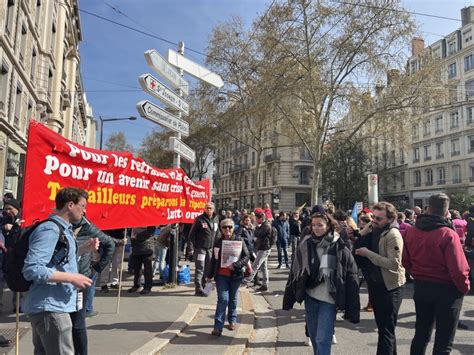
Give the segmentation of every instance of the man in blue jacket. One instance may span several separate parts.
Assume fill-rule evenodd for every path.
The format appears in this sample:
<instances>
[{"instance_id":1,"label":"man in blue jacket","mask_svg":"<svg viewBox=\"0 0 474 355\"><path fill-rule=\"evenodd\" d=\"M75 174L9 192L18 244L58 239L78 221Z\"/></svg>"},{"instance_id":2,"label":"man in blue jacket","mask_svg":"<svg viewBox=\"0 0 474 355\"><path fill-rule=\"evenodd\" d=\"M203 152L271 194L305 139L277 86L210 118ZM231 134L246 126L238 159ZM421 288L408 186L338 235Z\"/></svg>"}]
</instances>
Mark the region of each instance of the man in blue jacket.
<instances>
[{"instance_id":1,"label":"man in blue jacket","mask_svg":"<svg viewBox=\"0 0 474 355\"><path fill-rule=\"evenodd\" d=\"M278 269L282 268L283 255L286 267L289 270L288 253L287 249L289 237L289 222L287 221L287 217L286 212L280 211L278 218L273 221L273 227L275 227L278 233L277 241L276 242L278 254Z\"/></svg>"},{"instance_id":2,"label":"man in blue jacket","mask_svg":"<svg viewBox=\"0 0 474 355\"><path fill-rule=\"evenodd\" d=\"M89 277L78 273L77 250L72 228L72 223L79 221L85 213L88 195L86 191L77 188L67 187L59 191L55 198L56 210L49 218L55 220L43 223L36 228L29 237L29 248L23 269L23 274L26 280L33 281L25 300L24 310L29 316L32 328L32 335L35 354L74 354L72 331L72 324L70 313L78 311L78 294L77 289L83 289L91 285L92 281ZM60 255L54 252L60 236L60 229L55 222L63 227L67 246L62 253L64 257L62 262L58 263L53 260L53 255Z\"/></svg>"}]
</instances>

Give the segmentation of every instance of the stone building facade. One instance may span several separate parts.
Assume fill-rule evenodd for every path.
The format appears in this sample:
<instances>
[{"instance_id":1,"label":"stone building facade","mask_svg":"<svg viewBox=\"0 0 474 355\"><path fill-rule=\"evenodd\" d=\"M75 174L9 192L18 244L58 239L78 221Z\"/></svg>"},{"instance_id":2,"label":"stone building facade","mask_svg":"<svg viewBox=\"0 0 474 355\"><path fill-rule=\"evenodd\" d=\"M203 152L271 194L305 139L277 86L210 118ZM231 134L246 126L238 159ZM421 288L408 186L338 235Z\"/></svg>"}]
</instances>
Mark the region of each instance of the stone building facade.
<instances>
[{"instance_id":1,"label":"stone building facade","mask_svg":"<svg viewBox=\"0 0 474 355\"><path fill-rule=\"evenodd\" d=\"M33 119L43 123L53 130L71 140L84 145L95 146L95 123L84 93L80 69L79 43L83 40L77 0L5 0L0 2L0 181L3 193L10 192L21 199L23 178L22 173L24 165L29 121Z\"/></svg>"}]
</instances>

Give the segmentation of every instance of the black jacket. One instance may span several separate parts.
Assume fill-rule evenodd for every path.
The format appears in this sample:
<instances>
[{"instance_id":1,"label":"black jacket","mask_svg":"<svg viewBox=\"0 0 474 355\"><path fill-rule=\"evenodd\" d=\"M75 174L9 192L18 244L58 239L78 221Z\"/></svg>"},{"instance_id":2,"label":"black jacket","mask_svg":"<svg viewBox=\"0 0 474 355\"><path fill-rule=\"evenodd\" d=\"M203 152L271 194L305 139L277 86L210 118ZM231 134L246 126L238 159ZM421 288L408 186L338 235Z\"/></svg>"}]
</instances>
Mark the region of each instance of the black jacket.
<instances>
[{"instance_id":1,"label":"black jacket","mask_svg":"<svg viewBox=\"0 0 474 355\"><path fill-rule=\"evenodd\" d=\"M238 241L238 240L242 241L242 251L239 260L233 263L234 269L232 273L232 278L236 279L244 277L245 268L249 260L249 252L246 245L238 235L233 235L230 240ZM219 248L218 258L216 260L214 251L213 249L212 254L211 261L208 276L206 277L213 278L217 275L217 272L221 262L222 248L222 238L218 237L214 243L214 248Z\"/></svg>"},{"instance_id":2,"label":"black jacket","mask_svg":"<svg viewBox=\"0 0 474 355\"><path fill-rule=\"evenodd\" d=\"M213 245L217 234L219 221L217 217L210 218L204 213L196 218L190 231L189 238L193 244L194 248L210 249Z\"/></svg>"},{"instance_id":3,"label":"black jacket","mask_svg":"<svg viewBox=\"0 0 474 355\"><path fill-rule=\"evenodd\" d=\"M273 231L270 222L266 221L264 221L261 225L256 227L254 234L256 239L256 243L255 244L256 250L263 250L263 251L271 249L271 243L270 238Z\"/></svg>"},{"instance_id":4,"label":"black jacket","mask_svg":"<svg viewBox=\"0 0 474 355\"><path fill-rule=\"evenodd\" d=\"M360 304L358 280L358 270L354 258L342 239L339 238L335 243L337 243L337 279L335 280L336 288L335 302L337 309L345 311L344 317L351 322L356 323L360 322ZM283 309L288 310L292 309L295 302L300 303L304 301L306 290L311 280L306 270L300 277L294 277L294 274L299 271L291 269L285 291L283 301ZM316 251L308 253L308 262L312 270L319 270L319 259ZM296 258L302 258L301 248L313 248L311 237L305 237L296 251Z\"/></svg>"},{"instance_id":5,"label":"black jacket","mask_svg":"<svg viewBox=\"0 0 474 355\"><path fill-rule=\"evenodd\" d=\"M243 226L240 227L239 234L240 236L245 243L250 254L254 253L255 251L254 238L254 232L251 228L247 228Z\"/></svg>"},{"instance_id":6,"label":"black jacket","mask_svg":"<svg viewBox=\"0 0 474 355\"><path fill-rule=\"evenodd\" d=\"M155 226L150 226L145 228L137 228L137 233L134 238L131 238L132 250L132 255L148 255L153 254L154 250L154 236Z\"/></svg>"},{"instance_id":7,"label":"black jacket","mask_svg":"<svg viewBox=\"0 0 474 355\"><path fill-rule=\"evenodd\" d=\"M81 227L79 232L76 237L78 247L84 244L92 238L98 238L100 243L99 249L101 257L97 264L92 265L92 252L87 252L81 255L78 261L78 272L86 276L90 277L95 271L100 273L108 264L111 261L115 247L115 244L112 238L104 233L93 224L86 219L87 218L83 216L81 220L73 225L73 230L76 230Z\"/></svg>"},{"instance_id":8,"label":"black jacket","mask_svg":"<svg viewBox=\"0 0 474 355\"><path fill-rule=\"evenodd\" d=\"M292 217L291 216L289 220L290 232L290 236L295 236L299 237L301 233L301 222L298 220L296 220Z\"/></svg>"}]
</instances>

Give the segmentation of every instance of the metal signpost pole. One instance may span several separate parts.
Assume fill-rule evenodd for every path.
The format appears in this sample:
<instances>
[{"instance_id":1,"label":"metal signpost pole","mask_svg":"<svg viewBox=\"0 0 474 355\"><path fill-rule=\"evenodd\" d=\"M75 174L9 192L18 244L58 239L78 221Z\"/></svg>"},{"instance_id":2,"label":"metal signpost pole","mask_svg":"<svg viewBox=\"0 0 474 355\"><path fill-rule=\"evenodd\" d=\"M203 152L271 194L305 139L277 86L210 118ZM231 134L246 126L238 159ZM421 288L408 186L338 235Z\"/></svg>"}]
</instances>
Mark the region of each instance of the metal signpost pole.
<instances>
[{"instance_id":1,"label":"metal signpost pole","mask_svg":"<svg viewBox=\"0 0 474 355\"><path fill-rule=\"evenodd\" d=\"M172 230L170 241L170 283L177 284L178 260L178 253L179 245L178 241L179 233L179 223L177 223ZM181 158L180 153L177 151L174 157L174 167L179 169ZM184 56L184 42L178 42L178 53ZM182 98L183 96L183 92L181 88L178 88L177 91L178 96ZM181 138L181 133L176 131L175 136L180 142ZM178 71L181 77L185 74L182 69L178 67ZM179 109L177 115L181 119L182 117L182 113Z\"/></svg>"}]
</instances>

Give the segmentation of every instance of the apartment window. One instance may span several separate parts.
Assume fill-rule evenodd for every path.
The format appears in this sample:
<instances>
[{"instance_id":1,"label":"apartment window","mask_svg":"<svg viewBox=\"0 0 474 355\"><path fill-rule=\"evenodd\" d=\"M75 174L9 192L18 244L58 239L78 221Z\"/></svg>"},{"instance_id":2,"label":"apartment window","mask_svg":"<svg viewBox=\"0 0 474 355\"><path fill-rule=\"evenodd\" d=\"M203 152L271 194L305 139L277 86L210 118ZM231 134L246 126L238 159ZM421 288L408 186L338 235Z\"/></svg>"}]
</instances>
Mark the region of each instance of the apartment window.
<instances>
[{"instance_id":1,"label":"apartment window","mask_svg":"<svg viewBox=\"0 0 474 355\"><path fill-rule=\"evenodd\" d=\"M255 173L252 173L251 176L251 188L254 188L255 186L256 176L255 178Z\"/></svg>"},{"instance_id":2,"label":"apartment window","mask_svg":"<svg viewBox=\"0 0 474 355\"><path fill-rule=\"evenodd\" d=\"M452 168L452 177L453 183L461 183L461 172L460 165L453 165Z\"/></svg>"},{"instance_id":3,"label":"apartment window","mask_svg":"<svg viewBox=\"0 0 474 355\"><path fill-rule=\"evenodd\" d=\"M51 50L54 55L54 51L56 43L56 23L55 25L56 20L53 16L52 32L51 37Z\"/></svg>"},{"instance_id":4,"label":"apartment window","mask_svg":"<svg viewBox=\"0 0 474 355\"><path fill-rule=\"evenodd\" d=\"M309 185L309 170L304 168L301 168L299 172L299 182L297 182L301 185Z\"/></svg>"},{"instance_id":5,"label":"apartment window","mask_svg":"<svg viewBox=\"0 0 474 355\"><path fill-rule=\"evenodd\" d=\"M401 187L402 189L405 188L405 172L400 172Z\"/></svg>"},{"instance_id":6,"label":"apartment window","mask_svg":"<svg viewBox=\"0 0 474 355\"><path fill-rule=\"evenodd\" d=\"M451 156L455 156L460 155L460 143L459 139L454 139L452 140L451 141Z\"/></svg>"},{"instance_id":7,"label":"apartment window","mask_svg":"<svg viewBox=\"0 0 474 355\"><path fill-rule=\"evenodd\" d=\"M23 61L25 56L27 39L27 32L25 24L22 24L21 28L20 45L20 51L19 55L20 61Z\"/></svg>"},{"instance_id":8,"label":"apartment window","mask_svg":"<svg viewBox=\"0 0 474 355\"><path fill-rule=\"evenodd\" d=\"M51 94L52 90L53 82L53 73L51 67L48 72L48 94Z\"/></svg>"},{"instance_id":9,"label":"apartment window","mask_svg":"<svg viewBox=\"0 0 474 355\"><path fill-rule=\"evenodd\" d=\"M437 169L437 183L440 184L445 184L445 168L443 167Z\"/></svg>"},{"instance_id":10,"label":"apartment window","mask_svg":"<svg viewBox=\"0 0 474 355\"><path fill-rule=\"evenodd\" d=\"M244 190L247 190L248 188L248 182L249 178L248 175L245 175L244 182Z\"/></svg>"},{"instance_id":11,"label":"apartment window","mask_svg":"<svg viewBox=\"0 0 474 355\"><path fill-rule=\"evenodd\" d=\"M5 31L8 36L10 36L12 32L13 28L14 19L15 1L13 0L7 0L7 4L5 22Z\"/></svg>"},{"instance_id":12,"label":"apartment window","mask_svg":"<svg viewBox=\"0 0 474 355\"><path fill-rule=\"evenodd\" d=\"M444 146L443 142L440 142L436 143L436 157L437 159L441 159L444 158Z\"/></svg>"},{"instance_id":13,"label":"apartment window","mask_svg":"<svg viewBox=\"0 0 474 355\"><path fill-rule=\"evenodd\" d=\"M22 87L19 85L17 85L15 101L14 119L13 123L14 127L19 128L20 118L21 114L21 110L22 102L21 103L22 95Z\"/></svg>"},{"instance_id":14,"label":"apartment window","mask_svg":"<svg viewBox=\"0 0 474 355\"><path fill-rule=\"evenodd\" d=\"M452 63L448 66L448 79L455 78L457 74L456 71L456 62Z\"/></svg>"},{"instance_id":15,"label":"apartment window","mask_svg":"<svg viewBox=\"0 0 474 355\"><path fill-rule=\"evenodd\" d=\"M404 158L405 158L404 154L404 150L402 147L399 152L400 156L400 164L404 164Z\"/></svg>"},{"instance_id":16,"label":"apartment window","mask_svg":"<svg viewBox=\"0 0 474 355\"><path fill-rule=\"evenodd\" d=\"M277 168L275 168L273 169L272 178L272 185L277 185L278 183L278 172Z\"/></svg>"},{"instance_id":17,"label":"apartment window","mask_svg":"<svg viewBox=\"0 0 474 355\"><path fill-rule=\"evenodd\" d=\"M464 42L466 43L472 40L472 35L471 28L470 28L463 32L463 34Z\"/></svg>"},{"instance_id":18,"label":"apartment window","mask_svg":"<svg viewBox=\"0 0 474 355\"><path fill-rule=\"evenodd\" d=\"M468 124L472 124L473 122L473 107L468 107L467 110L467 119L466 123Z\"/></svg>"},{"instance_id":19,"label":"apartment window","mask_svg":"<svg viewBox=\"0 0 474 355\"><path fill-rule=\"evenodd\" d=\"M427 145L425 146L424 147L424 158L425 162L427 160L431 160L431 145Z\"/></svg>"},{"instance_id":20,"label":"apartment window","mask_svg":"<svg viewBox=\"0 0 474 355\"><path fill-rule=\"evenodd\" d=\"M418 124L413 124L412 127L412 138L418 138L419 134L419 128Z\"/></svg>"},{"instance_id":21,"label":"apartment window","mask_svg":"<svg viewBox=\"0 0 474 355\"><path fill-rule=\"evenodd\" d=\"M415 170L417 171L414 171L414 186L416 187L421 186L421 172L419 170Z\"/></svg>"},{"instance_id":22,"label":"apartment window","mask_svg":"<svg viewBox=\"0 0 474 355\"><path fill-rule=\"evenodd\" d=\"M473 182L474 180L474 162L471 162L469 165L470 177L470 181Z\"/></svg>"},{"instance_id":23,"label":"apartment window","mask_svg":"<svg viewBox=\"0 0 474 355\"><path fill-rule=\"evenodd\" d=\"M31 60L30 77L32 82L34 83L35 81L35 74L37 58L37 54L35 49L33 47Z\"/></svg>"},{"instance_id":24,"label":"apartment window","mask_svg":"<svg viewBox=\"0 0 474 355\"><path fill-rule=\"evenodd\" d=\"M256 162L256 156L255 152L252 152L252 166L254 166Z\"/></svg>"},{"instance_id":25,"label":"apartment window","mask_svg":"<svg viewBox=\"0 0 474 355\"><path fill-rule=\"evenodd\" d=\"M425 170L425 182L427 186L429 186L433 185L433 173L432 169L429 169Z\"/></svg>"},{"instance_id":26,"label":"apartment window","mask_svg":"<svg viewBox=\"0 0 474 355\"><path fill-rule=\"evenodd\" d=\"M390 162L391 166L395 166L396 164L396 157L395 150L392 150L390 154Z\"/></svg>"},{"instance_id":27,"label":"apartment window","mask_svg":"<svg viewBox=\"0 0 474 355\"><path fill-rule=\"evenodd\" d=\"M425 136L430 134L430 120L428 120L423 123L423 135Z\"/></svg>"},{"instance_id":28,"label":"apartment window","mask_svg":"<svg viewBox=\"0 0 474 355\"><path fill-rule=\"evenodd\" d=\"M444 131L443 130L443 118L444 117L440 116L435 119L435 131L436 133Z\"/></svg>"},{"instance_id":29,"label":"apartment window","mask_svg":"<svg viewBox=\"0 0 474 355\"><path fill-rule=\"evenodd\" d=\"M451 123L450 128L453 129L458 128L459 126L459 115L458 111L454 111L456 112L451 112L450 116L451 118Z\"/></svg>"},{"instance_id":30,"label":"apartment window","mask_svg":"<svg viewBox=\"0 0 474 355\"><path fill-rule=\"evenodd\" d=\"M474 58L473 54L467 55L469 56L464 57L464 71L466 72L474 68Z\"/></svg>"},{"instance_id":31,"label":"apartment window","mask_svg":"<svg viewBox=\"0 0 474 355\"><path fill-rule=\"evenodd\" d=\"M41 8L42 0L37 0L36 5L35 22L35 26L36 24L37 29L39 29L39 25L41 24L40 20L41 14Z\"/></svg>"},{"instance_id":32,"label":"apartment window","mask_svg":"<svg viewBox=\"0 0 474 355\"><path fill-rule=\"evenodd\" d=\"M474 152L474 136L468 136L468 141L469 153L470 153Z\"/></svg>"},{"instance_id":33,"label":"apartment window","mask_svg":"<svg viewBox=\"0 0 474 355\"><path fill-rule=\"evenodd\" d=\"M6 105L7 99L8 80L9 78L9 69L8 65L4 62L3 62L0 67L0 110L4 110Z\"/></svg>"},{"instance_id":34,"label":"apartment window","mask_svg":"<svg viewBox=\"0 0 474 355\"><path fill-rule=\"evenodd\" d=\"M33 104L30 100L28 103L28 107L26 115L25 124L23 128L23 132L25 132L28 126L29 121L33 118Z\"/></svg>"},{"instance_id":35,"label":"apartment window","mask_svg":"<svg viewBox=\"0 0 474 355\"><path fill-rule=\"evenodd\" d=\"M392 189L395 190L397 189L397 176L398 175L394 174L392 176Z\"/></svg>"},{"instance_id":36,"label":"apartment window","mask_svg":"<svg viewBox=\"0 0 474 355\"><path fill-rule=\"evenodd\" d=\"M456 41L454 40L449 42L448 43L448 55L452 54L456 52Z\"/></svg>"},{"instance_id":37,"label":"apartment window","mask_svg":"<svg viewBox=\"0 0 474 355\"><path fill-rule=\"evenodd\" d=\"M413 153L413 161L414 163L419 162L420 158L419 152L419 148L414 148Z\"/></svg>"},{"instance_id":38,"label":"apartment window","mask_svg":"<svg viewBox=\"0 0 474 355\"><path fill-rule=\"evenodd\" d=\"M469 80L465 82L465 88L466 98L468 99L472 97L474 97L474 80Z\"/></svg>"}]
</instances>

